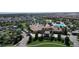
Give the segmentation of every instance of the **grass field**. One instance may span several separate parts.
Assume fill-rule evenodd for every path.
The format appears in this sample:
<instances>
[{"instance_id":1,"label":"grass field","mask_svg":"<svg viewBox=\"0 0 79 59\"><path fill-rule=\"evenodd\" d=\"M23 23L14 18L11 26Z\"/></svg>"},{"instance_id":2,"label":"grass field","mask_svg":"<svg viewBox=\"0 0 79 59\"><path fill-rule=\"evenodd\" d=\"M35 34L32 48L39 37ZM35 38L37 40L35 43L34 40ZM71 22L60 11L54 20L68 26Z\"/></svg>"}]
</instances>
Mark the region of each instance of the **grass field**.
<instances>
[{"instance_id":1,"label":"grass field","mask_svg":"<svg viewBox=\"0 0 79 59\"><path fill-rule=\"evenodd\" d=\"M28 44L28 47L66 47L64 44L64 43L57 41L51 41L53 42L46 40L45 40L41 42L37 40L38 41L31 42L33 43Z\"/></svg>"}]
</instances>

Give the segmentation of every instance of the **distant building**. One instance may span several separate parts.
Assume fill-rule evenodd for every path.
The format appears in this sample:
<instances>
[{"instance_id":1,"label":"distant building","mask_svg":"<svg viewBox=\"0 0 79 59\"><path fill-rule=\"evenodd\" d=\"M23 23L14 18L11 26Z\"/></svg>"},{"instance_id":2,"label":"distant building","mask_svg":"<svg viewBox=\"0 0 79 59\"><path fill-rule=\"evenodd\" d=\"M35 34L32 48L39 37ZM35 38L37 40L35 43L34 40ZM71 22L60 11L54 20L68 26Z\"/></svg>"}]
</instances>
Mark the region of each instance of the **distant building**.
<instances>
[{"instance_id":1,"label":"distant building","mask_svg":"<svg viewBox=\"0 0 79 59\"><path fill-rule=\"evenodd\" d=\"M63 28L59 27L56 26L50 23L45 24L45 25L37 23L35 24L30 25L30 29L35 32L40 31L44 29L44 31L48 31L53 30L51 31L58 32L59 33L63 31ZM57 23L57 25L58 25L58 24ZM61 24L60 25L61 27ZM64 28L64 25L63 26Z\"/></svg>"},{"instance_id":2,"label":"distant building","mask_svg":"<svg viewBox=\"0 0 79 59\"><path fill-rule=\"evenodd\" d=\"M53 23L52 22L53 26L60 27L66 27L66 25L62 22L55 22L57 23Z\"/></svg>"}]
</instances>

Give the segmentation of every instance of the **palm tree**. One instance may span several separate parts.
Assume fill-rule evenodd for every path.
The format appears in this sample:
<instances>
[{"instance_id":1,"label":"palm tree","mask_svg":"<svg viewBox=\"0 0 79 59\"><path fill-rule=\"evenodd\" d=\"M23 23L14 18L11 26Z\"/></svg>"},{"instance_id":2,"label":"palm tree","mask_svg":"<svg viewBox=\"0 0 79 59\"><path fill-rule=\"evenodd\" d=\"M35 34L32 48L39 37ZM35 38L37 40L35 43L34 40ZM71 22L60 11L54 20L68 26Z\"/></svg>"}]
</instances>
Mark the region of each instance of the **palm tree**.
<instances>
[{"instance_id":1,"label":"palm tree","mask_svg":"<svg viewBox=\"0 0 79 59\"><path fill-rule=\"evenodd\" d=\"M39 32L41 33L41 38L40 36L39 41L43 41L44 39L44 28L41 28L43 29Z\"/></svg>"},{"instance_id":2,"label":"palm tree","mask_svg":"<svg viewBox=\"0 0 79 59\"><path fill-rule=\"evenodd\" d=\"M29 39L27 43L28 44L32 42L32 37L29 33Z\"/></svg>"},{"instance_id":3,"label":"palm tree","mask_svg":"<svg viewBox=\"0 0 79 59\"><path fill-rule=\"evenodd\" d=\"M58 34L58 41L61 41L61 34Z\"/></svg>"},{"instance_id":4,"label":"palm tree","mask_svg":"<svg viewBox=\"0 0 79 59\"><path fill-rule=\"evenodd\" d=\"M78 40L79 38L79 33L78 35Z\"/></svg>"},{"instance_id":5,"label":"palm tree","mask_svg":"<svg viewBox=\"0 0 79 59\"><path fill-rule=\"evenodd\" d=\"M53 35L53 31L50 31L50 41L53 41L54 39Z\"/></svg>"},{"instance_id":6,"label":"palm tree","mask_svg":"<svg viewBox=\"0 0 79 59\"><path fill-rule=\"evenodd\" d=\"M67 27L65 27L64 30L64 34L67 35Z\"/></svg>"},{"instance_id":7,"label":"palm tree","mask_svg":"<svg viewBox=\"0 0 79 59\"><path fill-rule=\"evenodd\" d=\"M65 44L66 46L70 46L70 40L68 36L66 36L65 39Z\"/></svg>"},{"instance_id":8,"label":"palm tree","mask_svg":"<svg viewBox=\"0 0 79 59\"><path fill-rule=\"evenodd\" d=\"M34 42L35 41L38 39L38 30L35 34Z\"/></svg>"}]
</instances>

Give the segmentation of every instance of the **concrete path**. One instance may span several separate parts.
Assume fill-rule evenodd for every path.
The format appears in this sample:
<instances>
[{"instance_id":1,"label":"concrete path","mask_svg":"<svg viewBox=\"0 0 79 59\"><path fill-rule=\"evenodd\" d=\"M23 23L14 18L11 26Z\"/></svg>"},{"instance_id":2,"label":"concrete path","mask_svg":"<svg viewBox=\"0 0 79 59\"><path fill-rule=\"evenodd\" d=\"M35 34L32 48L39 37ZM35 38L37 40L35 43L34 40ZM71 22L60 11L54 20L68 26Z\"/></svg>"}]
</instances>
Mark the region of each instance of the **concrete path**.
<instances>
[{"instance_id":1,"label":"concrete path","mask_svg":"<svg viewBox=\"0 0 79 59\"><path fill-rule=\"evenodd\" d=\"M70 39L72 43L73 41L73 46L75 47L79 47L79 42L77 40L77 36L71 35L70 34Z\"/></svg>"},{"instance_id":2,"label":"concrete path","mask_svg":"<svg viewBox=\"0 0 79 59\"><path fill-rule=\"evenodd\" d=\"M27 45L28 39L29 41L29 36L26 36L26 33L22 31L22 35L23 37L21 41L14 46L17 47L26 47Z\"/></svg>"}]
</instances>

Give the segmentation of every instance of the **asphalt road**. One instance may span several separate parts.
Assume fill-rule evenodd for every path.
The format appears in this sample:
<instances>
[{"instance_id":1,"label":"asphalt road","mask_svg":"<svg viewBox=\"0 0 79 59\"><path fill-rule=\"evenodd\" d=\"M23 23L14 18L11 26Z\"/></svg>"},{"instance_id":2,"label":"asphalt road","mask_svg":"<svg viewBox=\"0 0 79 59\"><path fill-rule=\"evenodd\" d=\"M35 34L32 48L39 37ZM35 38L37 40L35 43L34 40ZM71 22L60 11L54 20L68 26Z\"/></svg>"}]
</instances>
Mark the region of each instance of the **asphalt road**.
<instances>
[{"instance_id":1,"label":"asphalt road","mask_svg":"<svg viewBox=\"0 0 79 59\"><path fill-rule=\"evenodd\" d=\"M29 41L29 36L27 36L25 32L22 31L22 35L23 37L21 41L14 46L19 47L26 47L27 45L28 39Z\"/></svg>"}]
</instances>

